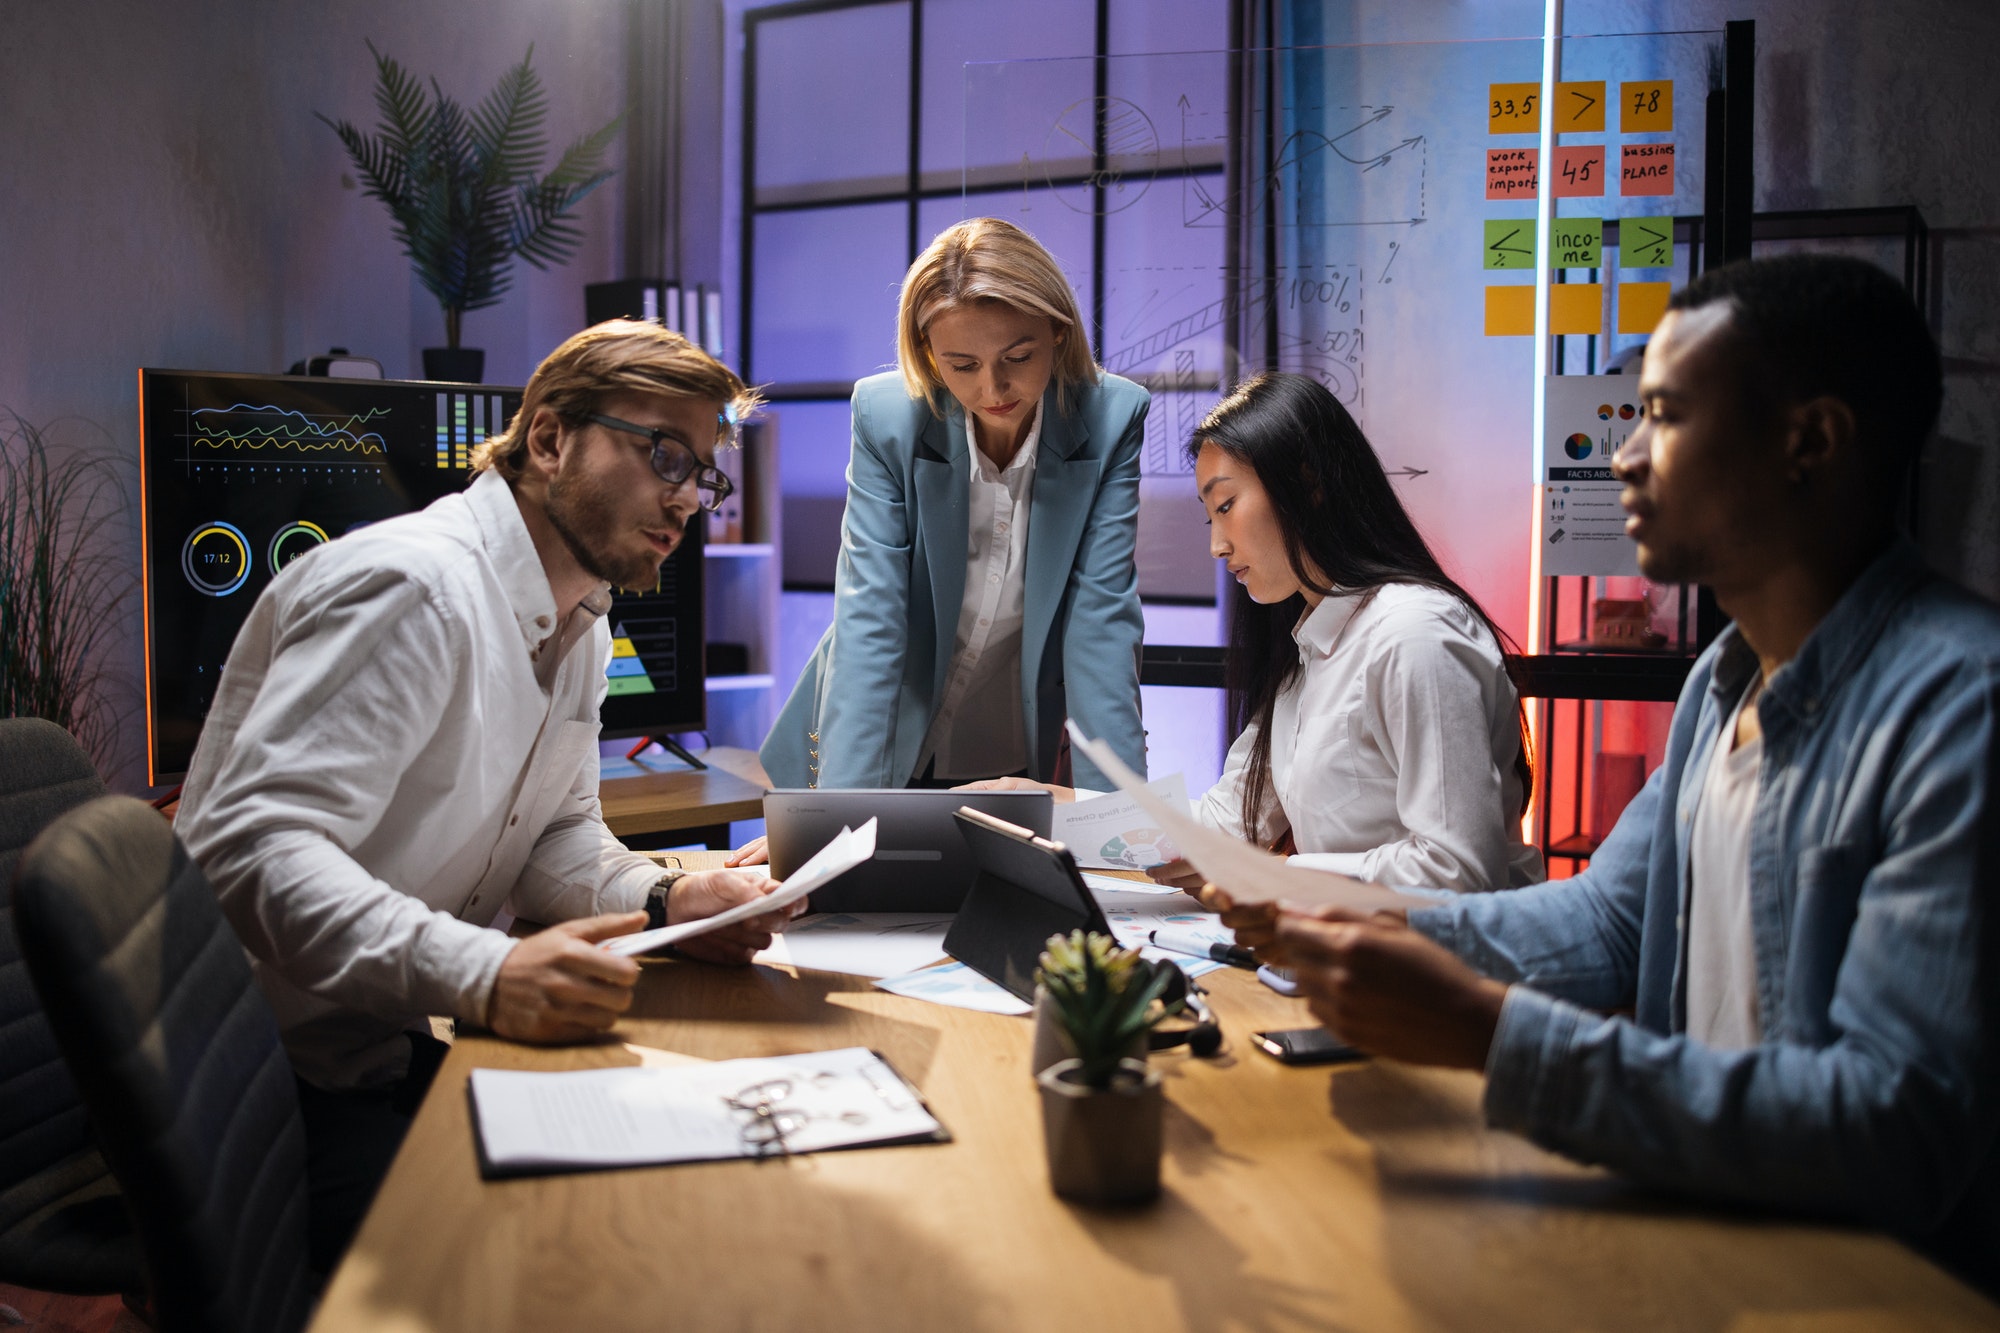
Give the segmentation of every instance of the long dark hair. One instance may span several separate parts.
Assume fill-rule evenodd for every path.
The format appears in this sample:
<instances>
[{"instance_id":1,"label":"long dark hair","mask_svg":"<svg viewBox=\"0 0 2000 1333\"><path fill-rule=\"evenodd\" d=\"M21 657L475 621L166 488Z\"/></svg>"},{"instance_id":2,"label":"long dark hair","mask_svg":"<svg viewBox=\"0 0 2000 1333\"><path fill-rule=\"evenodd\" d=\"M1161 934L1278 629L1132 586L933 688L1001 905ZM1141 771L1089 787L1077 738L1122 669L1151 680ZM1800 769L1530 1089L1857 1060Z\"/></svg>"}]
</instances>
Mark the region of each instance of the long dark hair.
<instances>
[{"instance_id":1,"label":"long dark hair","mask_svg":"<svg viewBox=\"0 0 2000 1333\"><path fill-rule=\"evenodd\" d=\"M1253 468L1277 516L1291 568L1299 581L1320 596L1370 591L1392 583L1420 584L1448 593L1465 605L1486 627L1502 654L1515 645L1479 604L1443 570L1399 500L1366 436L1336 397L1317 380L1293 373L1266 373L1243 382L1207 416L1186 446L1192 460L1205 442ZM1270 785L1271 724L1276 698L1301 668L1292 632L1307 607L1302 593L1272 605L1259 605L1238 585L1232 596L1226 678L1231 727L1238 732L1253 722L1260 728L1243 787L1242 820L1254 838L1264 838L1260 816ZM1519 712L1520 748L1515 767L1522 784L1524 814L1533 785L1525 711Z\"/></svg>"}]
</instances>

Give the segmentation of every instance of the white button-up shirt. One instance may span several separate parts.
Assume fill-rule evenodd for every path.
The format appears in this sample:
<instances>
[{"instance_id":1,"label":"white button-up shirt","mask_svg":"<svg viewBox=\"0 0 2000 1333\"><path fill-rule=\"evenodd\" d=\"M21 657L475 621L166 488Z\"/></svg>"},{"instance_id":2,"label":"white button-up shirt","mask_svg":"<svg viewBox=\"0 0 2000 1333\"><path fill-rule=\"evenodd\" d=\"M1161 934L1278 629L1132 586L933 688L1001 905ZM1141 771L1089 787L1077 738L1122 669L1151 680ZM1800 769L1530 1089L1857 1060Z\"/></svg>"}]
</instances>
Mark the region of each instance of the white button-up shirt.
<instances>
[{"instance_id":1,"label":"white button-up shirt","mask_svg":"<svg viewBox=\"0 0 2000 1333\"><path fill-rule=\"evenodd\" d=\"M1389 885L1476 891L1522 886L1543 878L1541 857L1520 836L1522 786L1514 764L1519 750L1517 695L1487 628L1456 597L1421 585L1390 584L1370 594L1328 596L1294 627L1301 669L1274 702L1269 786L1261 823L1265 842L1291 830L1299 863ZM1198 803L1203 822L1241 837L1253 836L1240 819L1244 778L1256 732L1254 722L1231 746L1221 778Z\"/></svg>"},{"instance_id":2,"label":"white button-up shirt","mask_svg":"<svg viewBox=\"0 0 2000 1333\"><path fill-rule=\"evenodd\" d=\"M966 780L1013 774L1025 769L1028 761L1022 701L1021 662L1028 528L1041 424L1039 406L1027 437L1004 469L996 468L970 435L974 425L968 420L968 449L970 460L966 580L944 698L929 730L916 767L920 775L934 758L937 778Z\"/></svg>"},{"instance_id":3,"label":"white button-up shirt","mask_svg":"<svg viewBox=\"0 0 2000 1333\"><path fill-rule=\"evenodd\" d=\"M261 596L233 646L187 780L176 829L212 882L275 1010L296 1072L319 1087L346 1088L388 1081L403 1072L409 1047L399 1034L437 1014L482 1021L497 970L513 942L489 926L502 909L543 922L642 907L658 867L622 847L604 825L598 799L598 712L609 654L608 592L591 596L561 626L550 586L508 482L488 471L458 495L343 537L290 564Z\"/></svg>"}]
</instances>

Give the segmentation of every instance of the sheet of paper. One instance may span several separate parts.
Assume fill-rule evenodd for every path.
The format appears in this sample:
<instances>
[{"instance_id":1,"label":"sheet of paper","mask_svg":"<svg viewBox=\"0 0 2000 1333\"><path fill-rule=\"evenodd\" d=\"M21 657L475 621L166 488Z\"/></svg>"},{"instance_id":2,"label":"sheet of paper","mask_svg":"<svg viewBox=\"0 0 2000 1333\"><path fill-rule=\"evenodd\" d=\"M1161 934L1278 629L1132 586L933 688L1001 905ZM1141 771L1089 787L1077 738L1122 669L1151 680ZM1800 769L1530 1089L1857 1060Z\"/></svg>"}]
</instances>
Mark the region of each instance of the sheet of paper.
<instances>
[{"instance_id":1,"label":"sheet of paper","mask_svg":"<svg viewBox=\"0 0 2000 1333\"><path fill-rule=\"evenodd\" d=\"M895 976L946 958L943 942L952 920L951 915L892 913L828 913L808 916L790 924L783 933L774 937L771 947L758 955L756 961L788 964L797 967L874 978Z\"/></svg>"},{"instance_id":2,"label":"sheet of paper","mask_svg":"<svg viewBox=\"0 0 2000 1333\"><path fill-rule=\"evenodd\" d=\"M1675 144L1669 143L1626 144L1622 147L1620 176L1622 196L1672 196L1675 192Z\"/></svg>"},{"instance_id":3,"label":"sheet of paper","mask_svg":"<svg viewBox=\"0 0 2000 1333\"><path fill-rule=\"evenodd\" d=\"M1671 267L1674 263L1674 219L1670 216L1619 218L1619 265L1621 269Z\"/></svg>"},{"instance_id":4,"label":"sheet of paper","mask_svg":"<svg viewBox=\"0 0 2000 1333\"><path fill-rule=\"evenodd\" d=\"M1536 221L1532 218L1484 219L1482 263L1485 270L1534 270L1536 251Z\"/></svg>"},{"instance_id":5,"label":"sheet of paper","mask_svg":"<svg viewBox=\"0 0 2000 1333\"><path fill-rule=\"evenodd\" d=\"M1546 378L1544 432L1541 463L1544 480L1543 572L1548 574L1637 575L1636 546L1624 532L1625 513L1619 503L1621 484L1610 471L1610 458L1641 422L1636 377L1628 375L1552 375Z\"/></svg>"},{"instance_id":6,"label":"sheet of paper","mask_svg":"<svg viewBox=\"0 0 2000 1333\"><path fill-rule=\"evenodd\" d=\"M1618 288L1618 329L1619 333L1650 334L1665 315L1671 294L1671 282L1622 282Z\"/></svg>"},{"instance_id":7,"label":"sheet of paper","mask_svg":"<svg viewBox=\"0 0 2000 1333\"><path fill-rule=\"evenodd\" d=\"M1181 858L1180 852L1132 797L1119 791L1054 806L1051 839L1066 845L1080 868L1146 870ZM1155 794L1181 811L1189 805L1184 777L1179 773L1147 784Z\"/></svg>"},{"instance_id":8,"label":"sheet of paper","mask_svg":"<svg viewBox=\"0 0 2000 1333\"><path fill-rule=\"evenodd\" d=\"M1429 901L1334 873L1293 866L1281 858L1199 823L1183 811L1175 811L1146 788L1108 746L1085 737L1072 721L1067 724L1072 744L1150 812L1205 877L1242 903L1282 902L1307 907L1329 905L1359 912L1426 906Z\"/></svg>"},{"instance_id":9,"label":"sheet of paper","mask_svg":"<svg viewBox=\"0 0 2000 1333\"><path fill-rule=\"evenodd\" d=\"M1093 888L1093 892L1117 941L1126 948L1136 949L1148 960L1173 962L1190 976L1199 976L1220 969L1224 964L1185 952L1160 948L1151 942L1151 932L1164 926L1200 935L1205 942L1234 944L1234 933L1221 925L1217 915L1200 907L1195 900L1177 891L1169 896Z\"/></svg>"},{"instance_id":10,"label":"sheet of paper","mask_svg":"<svg viewBox=\"0 0 2000 1333\"><path fill-rule=\"evenodd\" d=\"M1620 132L1625 134L1649 132L1670 132L1673 128L1673 80L1621 82L1621 111Z\"/></svg>"},{"instance_id":11,"label":"sheet of paper","mask_svg":"<svg viewBox=\"0 0 2000 1333\"><path fill-rule=\"evenodd\" d=\"M951 963L878 980L874 986L887 992L955 1007L1007 1015L1026 1015L1032 1008L1008 991L962 963Z\"/></svg>"},{"instance_id":12,"label":"sheet of paper","mask_svg":"<svg viewBox=\"0 0 2000 1333\"><path fill-rule=\"evenodd\" d=\"M1486 199L1490 201L1534 201L1537 189L1537 167L1539 150L1534 148L1487 149L1486 158Z\"/></svg>"},{"instance_id":13,"label":"sheet of paper","mask_svg":"<svg viewBox=\"0 0 2000 1333\"><path fill-rule=\"evenodd\" d=\"M672 1068L630 1067L551 1073L477 1068L470 1074L476 1127L488 1164L502 1172L698 1161L763 1155L770 1149L754 1138L758 1114L729 1104L753 1090L785 1118L784 1148L793 1153L935 1136L941 1128L909 1085L873 1051L858 1047L803 1055L710 1062Z\"/></svg>"},{"instance_id":14,"label":"sheet of paper","mask_svg":"<svg viewBox=\"0 0 2000 1333\"><path fill-rule=\"evenodd\" d=\"M1555 127L1559 133L1602 133L1605 127L1606 82L1599 81L1562 81L1557 83L1557 103L1555 111Z\"/></svg>"},{"instance_id":15,"label":"sheet of paper","mask_svg":"<svg viewBox=\"0 0 2000 1333\"><path fill-rule=\"evenodd\" d=\"M1604 287L1602 283L1559 283L1549 287L1549 333L1587 335L1602 333L1604 325L1603 295Z\"/></svg>"},{"instance_id":16,"label":"sheet of paper","mask_svg":"<svg viewBox=\"0 0 2000 1333\"><path fill-rule=\"evenodd\" d=\"M1555 198L1596 197L1605 193L1605 149L1603 145L1580 145L1576 146L1560 146L1555 149L1552 193Z\"/></svg>"},{"instance_id":17,"label":"sheet of paper","mask_svg":"<svg viewBox=\"0 0 2000 1333\"><path fill-rule=\"evenodd\" d=\"M1602 233L1602 220L1595 218L1563 218L1552 221L1552 267L1569 268L1575 267L1596 268L1601 265Z\"/></svg>"},{"instance_id":18,"label":"sheet of paper","mask_svg":"<svg viewBox=\"0 0 2000 1333\"><path fill-rule=\"evenodd\" d=\"M611 952L627 956L643 954L707 932L782 908L802 899L837 876L869 859L874 854L877 820L871 817L858 829L844 830L769 894L712 916L607 940L600 946Z\"/></svg>"},{"instance_id":19,"label":"sheet of paper","mask_svg":"<svg viewBox=\"0 0 2000 1333\"><path fill-rule=\"evenodd\" d=\"M1169 885L1163 885L1141 880L1133 880L1085 871L1080 873L1085 885L1095 891L1102 891L1167 896L1179 894L1181 890Z\"/></svg>"},{"instance_id":20,"label":"sheet of paper","mask_svg":"<svg viewBox=\"0 0 2000 1333\"><path fill-rule=\"evenodd\" d=\"M1489 336L1531 336L1534 331L1534 306L1535 288L1531 285L1500 286L1490 285L1485 288L1484 335Z\"/></svg>"}]
</instances>

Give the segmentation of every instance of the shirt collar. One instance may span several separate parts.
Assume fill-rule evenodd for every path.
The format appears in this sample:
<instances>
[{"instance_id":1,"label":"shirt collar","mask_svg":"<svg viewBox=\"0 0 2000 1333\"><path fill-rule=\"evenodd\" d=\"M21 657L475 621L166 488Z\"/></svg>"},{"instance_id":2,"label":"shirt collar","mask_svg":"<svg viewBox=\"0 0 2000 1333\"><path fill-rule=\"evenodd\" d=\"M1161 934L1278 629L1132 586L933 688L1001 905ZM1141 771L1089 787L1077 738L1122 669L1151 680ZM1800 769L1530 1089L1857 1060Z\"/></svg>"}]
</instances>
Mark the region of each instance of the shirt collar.
<instances>
[{"instance_id":1,"label":"shirt collar","mask_svg":"<svg viewBox=\"0 0 2000 1333\"><path fill-rule=\"evenodd\" d=\"M976 480L997 481L1003 476L1033 467L1042 434L1043 404L1037 402L1029 433L1006 467L996 471L991 462L977 446L970 432L971 426L968 420L968 450L972 478Z\"/></svg>"},{"instance_id":2,"label":"shirt collar","mask_svg":"<svg viewBox=\"0 0 2000 1333\"><path fill-rule=\"evenodd\" d=\"M480 530L482 542L491 559L525 643L531 653L559 631L558 612L549 581L510 484L498 473L489 469L477 475L464 494ZM602 585L581 603L593 615L603 615L610 605L609 585Z\"/></svg>"},{"instance_id":3,"label":"shirt collar","mask_svg":"<svg viewBox=\"0 0 2000 1333\"><path fill-rule=\"evenodd\" d=\"M1366 592L1340 592L1322 599L1319 605L1302 615L1293 629L1293 637L1303 655L1310 652L1322 658L1329 657L1347 626L1369 598Z\"/></svg>"}]
</instances>

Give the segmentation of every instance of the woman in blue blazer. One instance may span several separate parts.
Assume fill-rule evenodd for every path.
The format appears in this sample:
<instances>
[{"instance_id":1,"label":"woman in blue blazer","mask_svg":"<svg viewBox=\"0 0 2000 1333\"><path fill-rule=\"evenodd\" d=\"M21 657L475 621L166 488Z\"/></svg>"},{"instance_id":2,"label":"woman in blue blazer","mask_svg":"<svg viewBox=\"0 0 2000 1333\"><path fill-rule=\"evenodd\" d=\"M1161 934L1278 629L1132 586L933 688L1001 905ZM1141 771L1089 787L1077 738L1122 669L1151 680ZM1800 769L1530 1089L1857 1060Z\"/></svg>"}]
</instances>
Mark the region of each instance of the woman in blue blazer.
<instances>
[{"instance_id":1,"label":"woman in blue blazer","mask_svg":"<svg viewBox=\"0 0 2000 1333\"><path fill-rule=\"evenodd\" d=\"M759 754L772 782L781 787L891 787L939 785L1016 774L1049 781L1055 773L1065 717L1108 742L1134 771L1144 771L1138 668L1143 626L1135 569L1141 443L1148 394L1093 363L1070 288L1050 255L1028 234L1004 221L977 218L940 234L908 271L899 303L898 372L861 380L852 396L852 446L833 623L809 661ZM1076 782L1111 786L1078 755Z\"/></svg>"}]
</instances>

